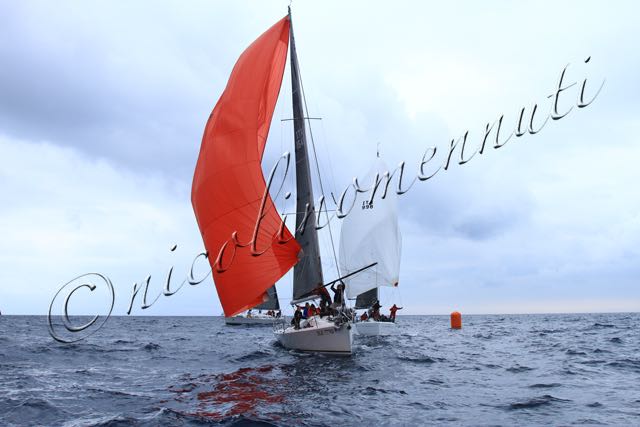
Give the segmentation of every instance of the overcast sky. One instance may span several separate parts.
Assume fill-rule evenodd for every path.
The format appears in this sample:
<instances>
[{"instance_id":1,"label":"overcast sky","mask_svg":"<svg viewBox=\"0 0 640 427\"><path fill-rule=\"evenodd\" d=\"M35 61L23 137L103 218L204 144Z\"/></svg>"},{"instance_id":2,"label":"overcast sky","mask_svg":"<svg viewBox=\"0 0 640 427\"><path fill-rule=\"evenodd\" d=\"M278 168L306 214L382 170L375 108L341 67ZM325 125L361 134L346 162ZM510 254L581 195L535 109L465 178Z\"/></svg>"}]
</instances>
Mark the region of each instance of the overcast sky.
<instances>
[{"instance_id":1,"label":"overcast sky","mask_svg":"<svg viewBox=\"0 0 640 427\"><path fill-rule=\"evenodd\" d=\"M607 81L593 104L547 124L539 134L513 138L501 149L488 148L465 165L457 165L458 150L451 167L399 197L403 248L399 290L383 292L383 307L395 302L405 307L403 314L567 312L640 310L640 166L640 90L639 9L634 2L415 2L293 2L296 41L310 116L323 118L312 125L324 181L329 190L339 194L356 175L364 175L375 157L377 143L387 165L407 162L406 176L411 179L426 148L439 147L434 163L443 163L449 141L469 131L469 151L480 143L485 125L503 115L506 135L514 128L520 108L539 103L540 124L547 112L562 69L568 64L565 83L579 83L561 94L560 110L574 106L583 80L588 78L585 93L593 95L603 80ZM174 265L174 277L184 277L194 257L204 249L190 203L191 180L204 126L238 56L259 35L284 15L289 1L177 2L23 2L0 4L0 306L2 314L45 314L58 287L82 273L99 272L113 280L116 297L114 314L126 314L133 284L151 275L150 300L160 291L168 269ZM197 286L184 288L143 311L136 302L132 314L169 315L218 315L222 313L211 278ZM263 164L265 171L292 142L291 116L290 81L286 73ZM104 309L105 299L84 289L71 301L71 312L88 313ZM277 285L284 304L291 294L289 276ZM336 277L331 255L325 256L325 279ZM330 254L326 235L322 239L323 254Z\"/></svg>"}]
</instances>

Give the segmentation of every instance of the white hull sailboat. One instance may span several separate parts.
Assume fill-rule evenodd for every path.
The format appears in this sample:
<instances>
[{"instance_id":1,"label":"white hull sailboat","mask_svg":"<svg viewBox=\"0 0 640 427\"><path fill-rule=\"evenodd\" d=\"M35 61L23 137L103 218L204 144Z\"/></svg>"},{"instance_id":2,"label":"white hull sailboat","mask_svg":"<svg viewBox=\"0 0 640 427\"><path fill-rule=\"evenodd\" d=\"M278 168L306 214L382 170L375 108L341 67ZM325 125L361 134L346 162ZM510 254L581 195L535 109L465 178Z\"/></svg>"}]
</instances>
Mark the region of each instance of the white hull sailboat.
<instances>
[{"instance_id":1,"label":"white hull sailboat","mask_svg":"<svg viewBox=\"0 0 640 427\"><path fill-rule=\"evenodd\" d=\"M373 306L379 303L379 288L385 286L397 287L399 280L399 272L401 253L401 235L398 224L397 195L393 189L387 190L385 176L389 170L384 162L378 157L372 168L368 173L364 181L378 183L366 192L359 193L351 213L343 219L340 243L340 269L343 274L352 272L364 264L376 263L374 267L345 279L348 298L356 300L354 308L367 310L367 319L356 323L358 335L390 335L396 333L397 325L379 313L373 314Z\"/></svg>"},{"instance_id":2,"label":"white hull sailboat","mask_svg":"<svg viewBox=\"0 0 640 427\"><path fill-rule=\"evenodd\" d=\"M287 327L283 325L275 330L274 333L279 343L286 348L306 352L314 352L326 354L344 355L347 356L352 354L353 326L349 323L344 323L338 326L334 322L324 319L322 319L318 316L314 316L309 319L303 320L300 329L296 329L292 326Z\"/></svg>"},{"instance_id":3,"label":"white hull sailboat","mask_svg":"<svg viewBox=\"0 0 640 427\"><path fill-rule=\"evenodd\" d=\"M261 325L265 326L269 325L273 325L278 319L272 316L262 315L254 315L250 316L244 315L235 315L237 316L225 317L225 324L230 325L236 326L243 325Z\"/></svg>"},{"instance_id":4,"label":"white hull sailboat","mask_svg":"<svg viewBox=\"0 0 640 427\"><path fill-rule=\"evenodd\" d=\"M275 285L267 290L267 300L261 304L246 312L225 318L225 324L233 326L248 325L266 326L275 324L273 323L280 319L280 316L272 315L269 313L280 313L280 307L276 288Z\"/></svg>"},{"instance_id":5,"label":"white hull sailboat","mask_svg":"<svg viewBox=\"0 0 640 427\"><path fill-rule=\"evenodd\" d=\"M292 25L289 32L289 39L292 97L296 168L296 223L295 238L303 249L302 257L294 268L292 304L302 303L309 300L318 298L318 288L324 285L323 274L316 225L316 215L305 215L305 212L315 212L307 136L306 119L304 115L300 73ZM352 340L353 330L351 320L343 316L338 312L335 317L320 318L319 316L313 316L300 322L299 328L285 324L274 331L276 339L284 348L302 351L344 355L350 355L352 351ZM318 180L322 182L319 169ZM291 26L291 16L289 12L289 22Z\"/></svg>"},{"instance_id":6,"label":"white hull sailboat","mask_svg":"<svg viewBox=\"0 0 640 427\"><path fill-rule=\"evenodd\" d=\"M324 284L318 239L309 154L300 75L290 13L265 32L244 51L236 63L227 84L206 125L192 185L192 204L207 251L218 295L226 317L232 320L238 314L268 300L267 290L294 266L293 283L293 304L318 298L317 291ZM270 125L283 77L288 51L290 57L296 177L296 228L294 237L278 213L262 173L261 164ZM283 325L275 333L278 341L287 349L349 355L352 351L352 321L337 311L336 319L313 317L302 322L300 329ZM318 180L322 183L319 169Z\"/></svg>"},{"instance_id":7,"label":"white hull sailboat","mask_svg":"<svg viewBox=\"0 0 640 427\"><path fill-rule=\"evenodd\" d=\"M357 322L355 324L358 335L369 336L384 336L393 335L397 333L397 327L395 322L385 322L370 320L365 321Z\"/></svg>"}]
</instances>

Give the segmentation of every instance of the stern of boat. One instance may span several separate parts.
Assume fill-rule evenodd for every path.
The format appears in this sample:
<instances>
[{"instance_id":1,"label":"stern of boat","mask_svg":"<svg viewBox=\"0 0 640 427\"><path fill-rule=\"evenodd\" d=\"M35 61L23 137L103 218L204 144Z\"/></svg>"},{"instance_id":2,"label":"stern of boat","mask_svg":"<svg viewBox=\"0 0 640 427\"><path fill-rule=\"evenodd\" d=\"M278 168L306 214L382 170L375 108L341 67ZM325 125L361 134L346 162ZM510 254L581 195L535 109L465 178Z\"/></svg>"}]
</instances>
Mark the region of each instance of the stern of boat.
<instances>
[{"instance_id":1,"label":"stern of boat","mask_svg":"<svg viewBox=\"0 0 640 427\"><path fill-rule=\"evenodd\" d=\"M285 322L274 327L274 334L282 346L288 349L296 350L300 351L349 356L352 354L352 349L354 328L351 322L347 322L337 325L330 321L314 317L304 324L309 326L297 330L291 326L287 326Z\"/></svg>"}]
</instances>

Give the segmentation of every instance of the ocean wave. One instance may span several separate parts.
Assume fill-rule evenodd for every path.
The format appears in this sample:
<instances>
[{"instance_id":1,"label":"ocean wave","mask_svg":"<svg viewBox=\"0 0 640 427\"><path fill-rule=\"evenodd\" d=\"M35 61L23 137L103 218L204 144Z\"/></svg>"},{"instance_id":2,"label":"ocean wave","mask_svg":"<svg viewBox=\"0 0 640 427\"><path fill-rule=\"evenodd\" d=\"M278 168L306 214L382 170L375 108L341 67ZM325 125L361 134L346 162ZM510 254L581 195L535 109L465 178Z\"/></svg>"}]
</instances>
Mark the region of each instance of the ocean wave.
<instances>
[{"instance_id":1,"label":"ocean wave","mask_svg":"<svg viewBox=\"0 0 640 427\"><path fill-rule=\"evenodd\" d=\"M168 387L170 392L179 393L188 393L194 390L194 389L199 386L195 383L193 382L189 382L178 386L177 385L173 386L174 385Z\"/></svg>"},{"instance_id":2,"label":"ocean wave","mask_svg":"<svg viewBox=\"0 0 640 427\"><path fill-rule=\"evenodd\" d=\"M220 421L223 426L234 427L276 427L279 425L274 423L270 420L265 420L254 418L241 416L239 417L229 417L228 419Z\"/></svg>"},{"instance_id":3,"label":"ocean wave","mask_svg":"<svg viewBox=\"0 0 640 427\"><path fill-rule=\"evenodd\" d=\"M421 402L420 402L415 401L408 404L410 406L415 407L422 410L428 410L432 409L427 405Z\"/></svg>"},{"instance_id":4,"label":"ocean wave","mask_svg":"<svg viewBox=\"0 0 640 427\"><path fill-rule=\"evenodd\" d=\"M487 364L484 364L482 365L490 369L498 369L503 367L501 366L496 364L492 364L491 363Z\"/></svg>"},{"instance_id":5,"label":"ocean wave","mask_svg":"<svg viewBox=\"0 0 640 427\"><path fill-rule=\"evenodd\" d=\"M537 333L546 335L547 334L553 334L565 332L567 330L561 329L534 329L530 331L533 333Z\"/></svg>"},{"instance_id":6,"label":"ocean wave","mask_svg":"<svg viewBox=\"0 0 640 427\"><path fill-rule=\"evenodd\" d=\"M592 325L592 328L616 328L616 325L610 324L606 324L597 322Z\"/></svg>"},{"instance_id":7,"label":"ocean wave","mask_svg":"<svg viewBox=\"0 0 640 427\"><path fill-rule=\"evenodd\" d=\"M473 337L478 339L489 340L493 338L493 334L489 333L486 334L482 333L477 333L473 335Z\"/></svg>"},{"instance_id":8,"label":"ocean wave","mask_svg":"<svg viewBox=\"0 0 640 427\"><path fill-rule=\"evenodd\" d=\"M151 342L146 344L141 348L148 351L158 350L162 347L160 345L156 343Z\"/></svg>"},{"instance_id":9,"label":"ocean wave","mask_svg":"<svg viewBox=\"0 0 640 427\"><path fill-rule=\"evenodd\" d=\"M415 338L419 336L419 334L414 332L415 333L405 332L404 332L397 335L398 337L409 338ZM427 337L426 338L427 340L431 340Z\"/></svg>"},{"instance_id":10,"label":"ocean wave","mask_svg":"<svg viewBox=\"0 0 640 427\"><path fill-rule=\"evenodd\" d=\"M291 349L287 352L291 355L301 357L312 357L313 355L313 354L308 352L300 351L293 349Z\"/></svg>"},{"instance_id":11,"label":"ocean wave","mask_svg":"<svg viewBox=\"0 0 640 427\"><path fill-rule=\"evenodd\" d=\"M359 346L362 350L367 351L377 350L382 348L385 346L381 345L375 345L371 346L364 344L360 344Z\"/></svg>"},{"instance_id":12,"label":"ocean wave","mask_svg":"<svg viewBox=\"0 0 640 427\"><path fill-rule=\"evenodd\" d=\"M404 355L395 357L399 360L415 363L426 364L431 364L436 363L436 359L433 358L428 356L409 356Z\"/></svg>"},{"instance_id":13,"label":"ocean wave","mask_svg":"<svg viewBox=\"0 0 640 427\"><path fill-rule=\"evenodd\" d=\"M527 387L532 388L553 388L560 387L563 385L559 383L537 383L529 386Z\"/></svg>"},{"instance_id":14,"label":"ocean wave","mask_svg":"<svg viewBox=\"0 0 640 427\"><path fill-rule=\"evenodd\" d=\"M551 395L544 395L521 401L513 402L503 407L509 410L513 410L532 409L553 404L571 402L571 400L567 399L557 398Z\"/></svg>"},{"instance_id":15,"label":"ocean wave","mask_svg":"<svg viewBox=\"0 0 640 427\"><path fill-rule=\"evenodd\" d=\"M403 390L386 389L367 386L363 391L363 393L367 395L384 394L394 393L397 394L405 395L408 393Z\"/></svg>"},{"instance_id":16,"label":"ocean wave","mask_svg":"<svg viewBox=\"0 0 640 427\"><path fill-rule=\"evenodd\" d=\"M26 350L32 353L38 354L51 352L52 350L50 345L38 345L34 346L29 344L25 346L25 350ZM61 348L64 348L64 345L61 345Z\"/></svg>"},{"instance_id":17,"label":"ocean wave","mask_svg":"<svg viewBox=\"0 0 640 427\"><path fill-rule=\"evenodd\" d=\"M606 363L606 361L605 360L595 359L591 359L587 360L584 360L577 362L583 365L592 366L597 366Z\"/></svg>"},{"instance_id":18,"label":"ocean wave","mask_svg":"<svg viewBox=\"0 0 640 427\"><path fill-rule=\"evenodd\" d=\"M101 345L83 342L77 342L79 343L59 344L55 344L57 350L67 353L81 354L84 353L92 354L90 353L97 353L101 354L104 353L127 352L137 351L139 348L133 346L129 347L114 347L108 343Z\"/></svg>"},{"instance_id":19,"label":"ocean wave","mask_svg":"<svg viewBox=\"0 0 640 427\"><path fill-rule=\"evenodd\" d=\"M603 422L590 418L582 418L577 420L572 424L587 425L605 425L608 423Z\"/></svg>"},{"instance_id":20,"label":"ocean wave","mask_svg":"<svg viewBox=\"0 0 640 427\"><path fill-rule=\"evenodd\" d=\"M444 381L437 379L434 378L421 382L423 384L439 385L444 385L445 383Z\"/></svg>"},{"instance_id":21,"label":"ocean wave","mask_svg":"<svg viewBox=\"0 0 640 427\"><path fill-rule=\"evenodd\" d=\"M22 366L14 364L4 363L0 363L0 372L8 372L14 369L20 369L23 367Z\"/></svg>"},{"instance_id":22,"label":"ocean wave","mask_svg":"<svg viewBox=\"0 0 640 427\"><path fill-rule=\"evenodd\" d=\"M482 368L478 367L480 366L474 365L469 366L467 365L459 365L454 368L453 369L457 371L466 371L470 370L475 371L482 371Z\"/></svg>"},{"instance_id":23,"label":"ocean wave","mask_svg":"<svg viewBox=\"0 0 640 427\"><path fill-rule=\"evenodd\" d=\"M119 415L114 415L112 416L108 415L106 416L89 418L85 418L71 424L66 424L70 427L107 427L121 427L135 425L141 425L141 419L135 417Z\"/></svg>"},{"instance_id":24,"label":"ocean wave","mask_svg":"<svg viewBox=\"0 0 640 427\"><path fill-rule=\"evenodd\" d=\"M629 369L633 371L640 372L640 360L636 359L620 359L615 361L607 363L607 367L608 366L616 368Z\"/></svg>"},{"instance_id":25,"label":"ocean wave","mask_svg":"<svg viewBox=\"0 0 640 427\"><path fill-rule=\"evenodd\" d=\"M0 414L0 421L10 423L16 423L21 424L28 420L38 420L38 423L49 424L55 424L55 420L61 417L70 415L67 411L55 405L48 400L37 398L28 398L25 400L18 400L8 399L2 402L4 407L3 414Z\"/></svg>"},{"instance_id":26,"label":"ocean wave","mask_svg":"<svg viewBox=\"0 0 640 427\"><path fill-rule=\"evenodd\" d=\"M142 397L146 395L143 393L137 393L129 391L114 390L110 389L96 388L87 388L86 391L94 393L105 394L110 396L123 397Z\"/></svg>"},{"instance_id":27,"label":"ocean wave","mask_svg":"<svg viewBox=\"0 0 640 427\"><path fill-rule=\"evenodd\" d=\"M527 366L520 365L516 365L505 369L507 370L506 371L513 373L520 373L534 370L536 368L532 368Z\"/></svg>"},{"instance_id":28,"label":"ocean wave","mask_svg":"<svg viewBox=\"0 0 640 427\"><path fill-rule=\"evenodd\" d=\"M234 361L239 362L243 362L262 359L266 357L274 355L270 352L265 350L255 350L247 354L237 357L233 358Z\"/></svg>"}]
</instances>

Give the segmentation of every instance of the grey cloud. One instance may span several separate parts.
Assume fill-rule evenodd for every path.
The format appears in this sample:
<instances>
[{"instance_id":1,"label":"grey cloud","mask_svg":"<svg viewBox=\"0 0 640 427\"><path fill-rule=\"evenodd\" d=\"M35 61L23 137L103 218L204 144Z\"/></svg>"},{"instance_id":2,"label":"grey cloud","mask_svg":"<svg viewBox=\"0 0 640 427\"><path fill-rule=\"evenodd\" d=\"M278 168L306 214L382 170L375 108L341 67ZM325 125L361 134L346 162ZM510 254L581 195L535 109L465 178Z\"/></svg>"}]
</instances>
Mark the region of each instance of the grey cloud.
<instances>
[{"instance_id":1,"label":"grey cloud","mask_svg":"<svg viewBox=\"0 0 640 427\"><path fill-rule=\"evenodd\" d=\"M79 149L91 155L109 159L115 164L135 170L158 172L189 181L205 123L233 63L218 63L217 58L229 58L228 49L239 51L240 36L232 43L210 38L211 34L234 34L243 29L216 17L214 26L208 26L207 17L235 11L236 7L220 5L197 11L203 4L182 8L173 15L169 9L160 8L150 12L148 7L119 4L107 6L61 2L57 4L23 2L3 5L0 15L0 56L4 59L0 71L0 132L11 136L34 141L46 141Z\"/></svg>"}]
</instances>

